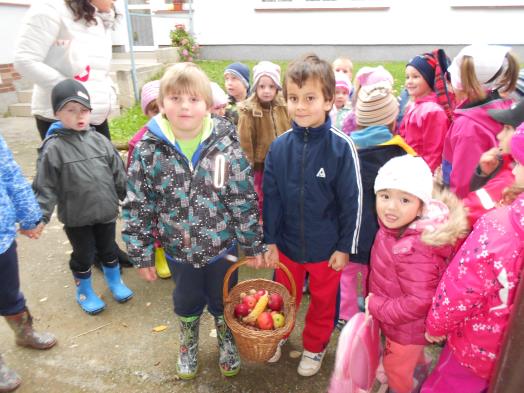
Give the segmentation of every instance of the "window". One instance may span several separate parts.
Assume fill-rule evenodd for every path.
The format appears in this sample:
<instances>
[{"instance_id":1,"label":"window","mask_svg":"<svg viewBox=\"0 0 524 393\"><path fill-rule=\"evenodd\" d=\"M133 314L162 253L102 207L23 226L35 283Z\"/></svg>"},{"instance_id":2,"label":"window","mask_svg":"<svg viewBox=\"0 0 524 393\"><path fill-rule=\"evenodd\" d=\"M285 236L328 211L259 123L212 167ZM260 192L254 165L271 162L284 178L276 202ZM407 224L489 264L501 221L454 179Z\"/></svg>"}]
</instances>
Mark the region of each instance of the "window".
<instances>
[{"instance_id":1,"label":"window","mask_svg":"<svg viewBox=\"0 0 524 393\"><path fill-rule=\"evenodd\" d=\"M488 8L495 7L524 7L524 0L451 0L450 5L455 8L466 8L470 7L473 8L490 7Z\"/></svg>"},{"instance_id":2,"label":"window","mask_svg":"<svg viewBox=\"0 0 524 393\"><path fill-rule=\"evenodd\" d=\"M319 10L362 9L385 9L390 8L391 0L259 0L255 6L255 10Z\"/></svg>"}]
</instances>

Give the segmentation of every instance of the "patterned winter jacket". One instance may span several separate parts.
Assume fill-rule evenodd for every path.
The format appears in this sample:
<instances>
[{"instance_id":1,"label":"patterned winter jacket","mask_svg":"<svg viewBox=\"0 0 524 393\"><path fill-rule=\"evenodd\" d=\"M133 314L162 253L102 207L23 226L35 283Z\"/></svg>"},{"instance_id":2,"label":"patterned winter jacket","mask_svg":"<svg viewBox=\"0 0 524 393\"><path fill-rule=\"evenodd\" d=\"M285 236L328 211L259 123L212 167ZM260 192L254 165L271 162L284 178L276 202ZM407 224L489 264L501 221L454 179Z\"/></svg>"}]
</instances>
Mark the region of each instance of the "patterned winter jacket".
<instances>
[{"instance_id":1,"label":"patterned winter jacket","mask_svg":"<svg viewBox=\"0 0 524 393\"><path fill-rule=\"evenodd\" d=\"M455 358L463 365L470 368L479 376L486 379L490 378L501 347L508 320L513 308L515 293L522 272L524 256L524 194L521 194L511 205L498 208L481 217L468 237L449 265L439 284L426 322L428 333L435 336L447 335L449 344L453 351Z\"/></svg>"},{"instance_id":2,"label":"patterned winter jacket","mask_svg":"<svg viewBox=\"0 0 524 393\"><path fill-rule=\"evenodd\" d=\"M219 117L207 119L202 141L190 162L175 141L171 142L167 136L170 132L167 120L161 115L157 115L147 123L148 130L136 145L128 172L127 198L124 202L122 214L124 219L123 238L127 244L129 256L137 267L154 267L154 229L168 257L179 263L189 263L198 268L214 261L218 257L227 253L237 240L246 255L251 256L262 253L265 249L263 244L256 195L253 185L252 170L239 144L235 128L228 120Z\"/></svg>"},{"instance_id":3,"label":"patterned winter jacket","mask_svg":"<svg viewBox=\"0 0 524 393\"><path fill-rule=\"evenodd\" d=\"M415 221L401 234L399 229L389 229L381 225L374 242L371 254L370 291L369 312L379 321L381 330L386 337L402 345L414 344L419 345L428 344L424 338L426 317L431 305L433 295L447 264L453 253L455 241L467 234L468 230L466 212L456 197L449 192L444 191L435 193L436 200L429 202L429 209L425 208L423 217Z\"/></svg>"},{"instance_id":4,"label":"patterned winter jacket","mask_svg":"<svg viewBox=\"0 0 524 393\"><path fill-rule=\"evenodd\" d=\"M41 220L42 216L41 212L30 185L21 172L20 168L14 159L10 150L2 137L0 135L0 244L0 254L5 253L16 238L16 223L18 222L21 229L31 229L35 227L37 222Z\"/></svg>"}]
</instances>

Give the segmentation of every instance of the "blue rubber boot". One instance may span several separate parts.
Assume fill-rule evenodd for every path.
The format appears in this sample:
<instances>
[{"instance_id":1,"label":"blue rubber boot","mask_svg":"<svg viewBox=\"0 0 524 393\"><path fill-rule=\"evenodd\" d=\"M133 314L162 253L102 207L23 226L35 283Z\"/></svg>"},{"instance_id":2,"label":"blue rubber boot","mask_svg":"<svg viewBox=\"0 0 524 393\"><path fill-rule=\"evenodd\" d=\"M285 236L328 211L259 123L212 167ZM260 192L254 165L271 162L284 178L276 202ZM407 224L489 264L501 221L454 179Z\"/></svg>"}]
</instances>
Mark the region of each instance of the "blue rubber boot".
<instances>
[{"instance_id":1,"label":"blue rubber boot","mask_svg":"<svg viewBox=\"0 0 524 393\"><path fill-rule=\"evenodd\" d=\"M132 290L127 287L123 282L121 278L120 269L118 263L112 263L111 266L104 264L102 265L103 269L104 276L107 284L114 298L118 302L123 303L127 301L132 298L134 294Z\"/></svg>"},{"instance_id":2,"label":"blue rubber boot","mask_svg":"<svg viewBox=\"0 0 524 393\"><path fill-rule=\"evenodd\" d=\"M105 309L106 305L97 295L92 288L91 272L90 270L87 272L79 273L75 272L73 273L77 290L76 293L76 299L78 303L85 312L92 315L99 313Z\"/></svg>"}]
</instances>

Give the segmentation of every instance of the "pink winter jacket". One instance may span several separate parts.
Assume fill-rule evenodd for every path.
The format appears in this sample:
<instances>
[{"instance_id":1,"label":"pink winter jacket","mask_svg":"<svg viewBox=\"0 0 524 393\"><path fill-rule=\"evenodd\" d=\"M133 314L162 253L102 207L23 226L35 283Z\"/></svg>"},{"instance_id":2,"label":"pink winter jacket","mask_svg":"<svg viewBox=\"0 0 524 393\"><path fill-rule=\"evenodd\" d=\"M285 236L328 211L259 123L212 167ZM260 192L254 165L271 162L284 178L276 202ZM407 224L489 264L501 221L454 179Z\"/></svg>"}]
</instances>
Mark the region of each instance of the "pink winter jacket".
<instances>
[{"instance_id":1,"label":"pink winter jacket","mask_svg":"<svg viewBox=\"0 0 524 393\"><path fill-rule=\"evenodd\" d=\"M437 97L434 92L424 97L415 100L407 109L400 126L399 133L410 147L411 146L426 162L430 166L432 173L442 163L442 153L446 134L450 125L450 122L443 108L437 102Z\"/></svg>"},{"instance_id":2,"label":"pink winter jacket","mask_svg":"<svg viewBox=\"0 0 524 393\"><path fill-rule=\"evenodd\" d=\"M503 337L513 305L515 293L523 267L524 249L524 194L521 194L512 205L498 208L481 217L477 222L473 230L453 259L442 278L434 298L427 320L428 333L435 336L447 335L449 344L456 359L463 365L470 368L480 377L489 379L501 347Z\"/></svg>"},{"instance_id":3,"label":"pink winter jacket","mask_svg":"<svg viewBox=\"0 0 524 393\"><path fill-rule=\"evenodd\" d=\"M464 198L469 192L470 181L482 153L498 145L496 136L504 126L492 119L487 113L487 109L507 109L511 106L512 100L496 99L485 104L463 109L464 102L454 112L454 120L446 136L444 143L442 169L444 184L449 185L451 190L456 193L459 198Z\"/></svg>"},{"instance_id":4,"label":"pink winter jacket","mask_svg":"<svg viewBox=\"0 0 524 393\"><path fill-rule=\"evenodd\" d=\"M380 222L380 228L376 236L371 253L370 293L372 293L368 306L370 312L379 322L384 335L397 343L405 345L412 344L423 345L427 343L424 337L426 316L429 310L436 287L454 250L453 246L458 238L465 235L468 231L466 213L462 205L455 196L445 190L437 196L441 201L430 202L430 213L426 210L423 217L413 223L400 235L399 230L386 229Z\"/></svg>"}]
</instances>

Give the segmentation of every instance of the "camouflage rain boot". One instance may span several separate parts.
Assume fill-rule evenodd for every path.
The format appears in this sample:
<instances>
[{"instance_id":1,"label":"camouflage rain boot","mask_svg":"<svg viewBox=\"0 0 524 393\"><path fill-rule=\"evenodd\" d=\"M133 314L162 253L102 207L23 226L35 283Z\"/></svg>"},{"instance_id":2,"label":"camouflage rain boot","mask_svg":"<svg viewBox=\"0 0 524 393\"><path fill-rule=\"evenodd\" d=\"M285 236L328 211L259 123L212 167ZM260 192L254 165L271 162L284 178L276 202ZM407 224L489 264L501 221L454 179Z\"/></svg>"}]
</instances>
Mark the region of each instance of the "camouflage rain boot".
<instances>
[{"instance_id":1,"label":"camouflage rain boot","mask_svg":"<svg viewBox=\"0 0 524 393\"><path fill-rule=\"evenodd\" d=\"M231 331L225 322L223 315L215 317L215 323L219 348L219 366L222 374L227 377L231 377L237 375L240 370L241 362L239 354Z\"/></svg>"},{"instance_id":2,"label":"camouflage rain boot","mask_svg":"<svg viewBox=\"0 0 524 393\"><path fill-rule=\"evenodd\" d=\"M6 316L4 317L13 331L14 331L17 345L37 349L48 349L52 347L57 343L56 339L52 334L43 332L44 333L39 333L33 330L32 317L27 308L25 308L22 312L14 315Z\"/></svg>"},{"instance_id":3,"label":"camouflage rain boot","mask_svg":"<svg viewBox=\"0 0 524 393\"><path fill-rule=\"evenodd\" d=\"M19 375L15 372L7 367L3 360L2 356L0 354L0 393L11 392L17 389L20 385L22 381Z\"/></svg>"},{"instance_id":4,"label":"camouflage rain boot","mask_svg":"<svg viewBox=\"0 0 524 393\"><path fill-rule=\"evenodd\" d=\"M181 330L180 333L180 345L178 358L176 368L178 376L182 379L193 379L196 375L198 368L198 350L199 328L200 316L193 316L191 317L179 317Z\"/></svg>"}]
</instances>

